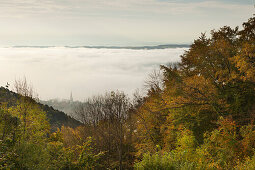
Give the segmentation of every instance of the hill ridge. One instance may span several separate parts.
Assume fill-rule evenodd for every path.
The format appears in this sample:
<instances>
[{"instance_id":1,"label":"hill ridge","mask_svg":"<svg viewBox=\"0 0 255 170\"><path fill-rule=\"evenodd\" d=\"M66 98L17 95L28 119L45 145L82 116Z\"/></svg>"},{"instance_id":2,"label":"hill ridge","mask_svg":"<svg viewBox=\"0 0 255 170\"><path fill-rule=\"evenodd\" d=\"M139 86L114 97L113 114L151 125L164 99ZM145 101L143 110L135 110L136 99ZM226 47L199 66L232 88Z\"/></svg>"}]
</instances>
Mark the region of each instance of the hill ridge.
<instances>
[{"instance_id":1,"label":"hill ridge","mask_svg":"<svg viewBox=\"0 0 255 170\"><path fill-rule=\"evenodd\" d=\"M33 101L40 106L42 110L46 112L47 117L51 126L51 130L54 131L55 131L63 126L67 126L73 128L80 126L82 123L63 112L55 109L52 107L45 104L43 104L34 100ZM0 89L0 103L4 103L6 102L8 106L13 106L16 104L17 100L20 95L8 89L1 86Z\"/></svg>"}]
</instances>

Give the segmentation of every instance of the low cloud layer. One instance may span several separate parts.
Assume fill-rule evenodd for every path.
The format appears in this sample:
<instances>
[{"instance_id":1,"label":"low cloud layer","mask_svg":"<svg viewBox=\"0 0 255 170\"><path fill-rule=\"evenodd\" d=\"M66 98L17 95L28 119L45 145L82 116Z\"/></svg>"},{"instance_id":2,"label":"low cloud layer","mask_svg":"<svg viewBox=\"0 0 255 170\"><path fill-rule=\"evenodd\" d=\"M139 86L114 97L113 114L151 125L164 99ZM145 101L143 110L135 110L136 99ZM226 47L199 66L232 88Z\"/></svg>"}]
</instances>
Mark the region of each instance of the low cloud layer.
<instances>
[{"instance_id":1,"label":"low cloud layer","mask_svg":"<svg viewBox=\"0 0 255 170\"><path fill-rule=\"evenodd\" d=\"M12 86L15 79L19 79L26 75L27 80L32 83L38 93L40 98L44 100L54 98L68 98L72 90L72 92L75 100L83 100L88 97L102 93L111 90L122 90L129 94L131 94L137 89L142 87L148 75L153 69L157 69L160 64L166 64L172 62L180 61L180 55L187 49L183 48L171 48L165 49L143 50L119 49L74 48L53 47L51 48L0 48L0 85L4 86L8 81Z\"/></svg>"}]
</instances>

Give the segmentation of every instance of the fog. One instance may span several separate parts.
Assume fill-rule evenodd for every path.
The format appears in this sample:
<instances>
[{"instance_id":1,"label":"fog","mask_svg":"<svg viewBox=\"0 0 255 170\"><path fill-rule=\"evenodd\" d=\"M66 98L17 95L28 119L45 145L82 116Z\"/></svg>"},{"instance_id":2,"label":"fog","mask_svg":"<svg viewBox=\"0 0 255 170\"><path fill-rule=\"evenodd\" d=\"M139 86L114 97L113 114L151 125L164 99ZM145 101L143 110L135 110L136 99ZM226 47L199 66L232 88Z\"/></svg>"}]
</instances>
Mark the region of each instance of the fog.
<instances>
[{"instance_id":1,"label":"fog","mask_svg":"<svg viewBox=\"0 0 255 170\"><path fill-rule=\"evenodd\" d=\"M5 86L7 82L11 84L10 89L12 89L15 79L20 79L24 77L31 83L39 95L40 99L45 100L56 98L69 98L71 91L75 100L83 100L88 97L106 92L112 90L120 90L125 92L130 95L137 89L142 89L149 73L153 71L153 69L158 69L160 64L166 64L172 62L180 61L180 56L187 48L174 48L147 50L119 49L76 48L58 47L41 48L31 47L18 48L13 47L0 47L0 86Z\"/></svg>"}]
</instances>

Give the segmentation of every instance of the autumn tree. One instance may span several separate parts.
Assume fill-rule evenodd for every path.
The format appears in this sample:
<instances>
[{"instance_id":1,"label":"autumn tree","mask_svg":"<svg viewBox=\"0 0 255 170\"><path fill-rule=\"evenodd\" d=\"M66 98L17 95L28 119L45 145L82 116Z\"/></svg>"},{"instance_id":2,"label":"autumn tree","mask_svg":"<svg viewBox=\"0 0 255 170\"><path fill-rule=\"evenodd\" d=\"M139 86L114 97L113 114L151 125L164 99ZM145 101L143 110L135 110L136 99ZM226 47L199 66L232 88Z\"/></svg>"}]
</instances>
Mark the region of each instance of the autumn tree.
<instances>
[{"instance_id":1,"label":"autumn tree","mask_svg":"<svg viewBox=\"0 0 255 170\"><path fill-rule=\"evenodd\" d=\"M82 121L84 125L83 129L86 137L91 136L95 139L97 151L105 151L106 166L113 168L113 167L121 169L125 167L129 166L125 161L125 155L128 155L125 150L126 148L131 147L127 143L127 131L129 131L128 127L126 123L129 117L129 111L131 107L130 102L126 95L121 92L111 92L101 96L92 97L75 109L76 114L78 119Z\"/></svg>"},{"instance_id":2,"label":"autumn tree","mask_svg":"<svg viewBox=\"0 0 255 170\"><path fill-rule=\"evenodd\" d=\"M249 148L245 153L241 152L242 148L244 135L239 130L248 126L253 126L255 116L255 89L254 76L255 64L254 55L255 19L251 18L244 24L241 31L238 27L233 28L226 26L219 29L211 31L210 38L203 34L199 37L181 57L181 61L178 65L165 66L161 66L163 77L161 83L154 83L148 91L148 95L145 97L144 102L137 110L138 152L138 156L149 151L151 153L157 153L159 148L165 151L172 153L171 159L175 162L176 156L181 153L179 133L180 129L186 129L186 132L190 132L192 139L197 144L183 150L192 153L192 157L197 154L196 149L202 147L207 150L214 146L214 150L209 154L216 153L210 156L200 156L211 161L214 168L230 168L237 165L230 162L237 157L241 160L244 160L245 154L249 159L254 153L249 152L253 149ZM160 89L156 84L162 84ZM247 139L252 147L253 148L252 142ZM223 130L216 130L220 126ZM221 117L224 121L220 123ZM209 136L204 136L204 134L209 134ZM210 141L216 140L210 144ZM200 163L195 166L200 166Z\"/></svg>"}]
</instances>

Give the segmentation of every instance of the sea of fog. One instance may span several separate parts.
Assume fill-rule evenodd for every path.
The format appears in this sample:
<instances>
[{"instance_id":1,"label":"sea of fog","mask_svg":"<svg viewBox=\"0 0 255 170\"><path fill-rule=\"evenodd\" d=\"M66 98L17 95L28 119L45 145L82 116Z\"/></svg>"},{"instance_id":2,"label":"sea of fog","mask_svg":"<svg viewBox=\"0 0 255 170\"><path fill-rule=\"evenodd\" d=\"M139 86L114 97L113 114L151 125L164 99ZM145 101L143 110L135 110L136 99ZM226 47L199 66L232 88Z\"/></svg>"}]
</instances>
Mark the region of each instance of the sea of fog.
<instances>
[{"instance_id":1,"label":"sea of fog","mask_svg":"<svg viewBox=\"0 0 255 170\"><path fill-rule=\"evenodd\" d=\"M40 99L45 100L56 98L69 98L71 91L75 100L83 100L94 95L105 93L106 91L117 90L123 91L131 96L131 95L135 90L144 88L144 83L148 76L154 69L158 69L160 64L167 64L171 62L181 61L179 56L188 48L177 48L155 49L150 50L144 49L135 50L131 49L81 48L55 47L42 48L32 47L0 47L0 86L5 86L7 82L11 84L10 89L13 89L13 86L15 79L21 79L25 76L28 82L30 82L39 95Z\"/></svg>"}]
</instances>

